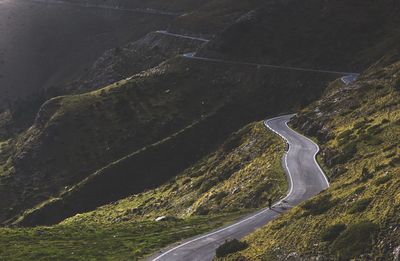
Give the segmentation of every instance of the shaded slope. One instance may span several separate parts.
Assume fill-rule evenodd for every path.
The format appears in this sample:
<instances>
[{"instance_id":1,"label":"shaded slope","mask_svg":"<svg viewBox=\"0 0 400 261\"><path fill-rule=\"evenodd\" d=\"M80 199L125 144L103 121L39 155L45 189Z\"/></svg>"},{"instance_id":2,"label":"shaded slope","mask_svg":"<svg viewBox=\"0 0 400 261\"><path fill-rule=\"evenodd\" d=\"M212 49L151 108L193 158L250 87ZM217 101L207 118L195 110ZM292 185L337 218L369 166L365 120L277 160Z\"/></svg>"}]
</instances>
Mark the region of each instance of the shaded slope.
<instances>
[{"instance_id":1,"label":"shaded slope","mask_svg":"<svg viewBox=\"0 0 400 261\"><path fill-rule=\"evenodd\" d=\"M129 259L135 260L168 244L221 226L236 220L251 210L264 205L268 197L279 198L286 190L286 179L280 164L284 146L278 137L267 131L261 121L248 125L232 135L218 148L161 186L156 188L101 207L91 212L74 216L61 224L49 227L23 228L0 228L1 251L2 257L17 260L23 260L39 257L44 260L65 259L73 258L77 260L98 259L120 260ZM170 216L163 222L155 222L154 219L162 214ZM208 180L213 181L206 186Z\"/></svg>"},{"instance_id":2,"label":"shaded slope","mask_svg":"<svg viewBox=\"0 0 400 261\"><path fill-rule=\"evenodd\" d=\"M319 69L343 70L358 71L365 68L385 54L386 50L395 47L399 39L398 28L398 18L397 13L392 7L392 1L386 1L372 2L356 0L331 0L327 1L319 0L313 0L306 3L300 1L290 0L288 1L268 1L258 9L248 13L218 36L213 43L203 50L202 56L223 57L234 58L238 60L264 63L303 66Z\"/></svg>"},{"instance_id":3,"label":"shaded slope","mask_svg":"<svg viewBox=\"0 0 400 261\"><path fill-rule=\"evenodd\" d=\"M127 82L123 81L105 89L86 94L61 97L51 100L44 105L38 115L35 125L17 139L9 143L9 148L13 148L12 164L15 170L9 169L7 177L3 177L3 193L7 193L9 200L0 202L4 208L13 207L9 213L3 212L3 220L10 218L27 206L32 206L65 190L65 186L72 186L100 168L132 152L166 137L219 108L221 114L217 117L232 121L227 125L218 126L222 132L232 131L231 126L237 128L242 124L286 109L289 104L293 109L317 97L324 83L332 77L313 73L283 72L238 65L230 67L215 65L204 62L175 59L155 69L137 76ZM302 90L302 98L294 94L295 90ZM15 186L17 190L10 190L11 186ZM213 123L210 128L217 128ZM190 153L197 154L197 150Z\"/></svg>"},{"instance_id":4,"label":"shaded slope","mask_svg":"<svg viewBox=\"0 0 400 261\"><path fill-rule=\"evenodd\" d=\"M194 215L218 214L222 212L233 212L250 208L255 208L264 205L268 197L279 198L285 193L287 185L284 174L280 167L280 155L283 150L283 146L278 146L279 141L266 131L261 123L249 125L232 135L220 146L213 152L200 159L201 150L205 148L207 143L212 143L218 136L219 129L199 129L194 124L191 128L197 128L195 135L203 133L193 145L198 151L196 163L185 169L177 177L172 178L190 159L186 156L189 151L178 151L188 137L194 139L190 135L182 133L185 137L175 137L147 149L153 152L141 152L142 155L132 155L101 170L61 197L60 202L52 202L30 214L18 223L25 225L31 223L44 223L51 218L62 217L61 213L69 209L81 212L87 211L88 201L93 200L91 206L98 206L101 200L111 200L115 194L119 198L141 190L140 183L150 182L153 178L153 184L145 184L144 188L154 187L155 184L163 184L156 188L103 207L86 214L82 214L67 220L63 223L110 223L123 221L152 219L164 215L168 215L182 218ZM175 144L173 151L165 152L171 142ZM129 176L136 174L148 178L140 180ZM158 163L153 166L146 166L150 159ZM162 152L157 159L155 155L157 150ZM213 119L228 124L223 119ZM97 184L99 191L93 191ZM145 153L152 156L146 159ZM194 132L188 128L185 132ZM211 131L214 135L205 135ZM82 205L87 209L78 209ZM169 170L173 175L168 176ZM206 127L205 123L199 123ZM181 140L177 144L176 139ZM46 216L40 215L44 212Z\"/></svg>"}]
</instances>

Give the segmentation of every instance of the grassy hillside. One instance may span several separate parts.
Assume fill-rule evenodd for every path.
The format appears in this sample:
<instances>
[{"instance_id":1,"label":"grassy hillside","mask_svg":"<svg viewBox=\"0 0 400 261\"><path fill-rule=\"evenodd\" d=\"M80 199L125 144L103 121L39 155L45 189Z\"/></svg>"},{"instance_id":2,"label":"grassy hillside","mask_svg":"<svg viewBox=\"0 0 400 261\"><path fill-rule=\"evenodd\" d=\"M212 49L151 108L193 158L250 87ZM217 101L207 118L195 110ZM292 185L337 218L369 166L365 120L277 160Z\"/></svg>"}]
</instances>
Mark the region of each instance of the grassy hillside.
<instances>
[{"instance_id":1,"label":"grassy hillside","mask_svg":"<svg viewBox=\"0 0 400 261\"><path fill-rule=\"evenodd\" d=\"M233 212L265 206L268 197L276 200L284 196L287 190L286 178L280 163L284 148L283 143L265 128L262 123L252 123L232 135L214 152L206 156L164 184L156 188L99 208L92 212L78 215L65 221L64 223L89 222L111 223L117 221L151 219L164 215L182 218L194 215L200 215L217 214L223 212Z\"/></svg>"},{"instance_id":2,"label":"grassy hillside","mask_svg":"<svg viewBox=\"0 0 400 261\"><path fill-rule=\"evenodd\" d=\"M0 202L2 209L8 210L1 213L1 220L5 221L27 208L59 195L98 170L144 147L164 139L208 115L214 114L222 122L211 121L208 126L208 130L217 129L226 135L249 122L291 108L297 108L302 104L317 97L326 81L332 77L313 73L284 72L247 66L218 64L176 58L153 69L138 75L129 80L123 80L101 90L77 95L54 98L45 103L39 112L34 125L25 132L7 143L9 154L3 158L10 163L6 171L1 177L1 192L8 198ZM208 146L203 150L193 147L182 149L182 153L192 159L203 155L217 143L222 141L223 135L214 137L212 132L199 137L198 141L208 138L211 142L199 143ZM115 175L125 175L130 173L125 170ZM302 90L300 98L294 90ZM153 176L161 176L159 172L151 172ZM152 160L141 162L151 164Z\"/></svg>"},{"instance_id":3,"label":"grassy hillside","mask_svg":"<svg viewBox=\"0 0 400 261\"><path fill-rule=\"evenodd\" d=\"M250 260L280 260L294 255L305 259L318 258L326 258L336 260L349 260L353 258L360 260L392 260L398 251L400 244L399 224L400 196L400 157L399 153L400 121L400 63L397 56L388 55L363 74L359 81L347 86L338 81L331 84L323 98L300 113L293 124L308 134L316 137L323 148L320 159L331 181L331 187L315 198L303 204L251 235L244 239L251 244L249 248L238 254L232 256L226 260L240 260L244 257Z\"/></svg>"},{"instance_id":4,"label":"grassy hillside","mask_svg":"<svg viewBox=\"0 0 400 261\"><path fill-rule=\"evenodd\" d=\"M2 93L0 97L0 110L5 109L14 102L23 99L30 99L45 89L75 80L81 74L106 50L123 46L128 43L136 40L151 31L158 30L173 20L173 17L136 14L95 9L38 3L30 1L1 2L0 21L0 32L2 36L0 43L0 69L1 73L0 82Z\"/></svg>"},{"instance_id":5,"label":"grassy hillside","mask_svg":"<svg viewBox=\"0 0 400 261\"><path fill-rule=\"evenodd\" d=\"M265 206L268 198L278 199L286 193L287 187L286 178L280 164L284 148L283 142L265 128L261 122L250 124L233 134L214 152L206 156L161 186L99 208L91 212L77 215L55 226L48 227L0 229L0 251L2 259L23 260L35 258L41 260L62 260L66 259L81 260L135 260L168 244L212 229L232 221L254 209ZM155 222L154 219L161 216L168 216L168 221Z\"/></svg>"},{"instance_id":6,"label":"grassy hillside","mask_svg":"<svg viewBox=\"0 0 400 261\"><path fill-rule=\"evenodd\" d=\"M135 221L120 223L106 224L87 224L83 223L75 224L64 224L51 227L21 228L0 228L0 253L3 260L23 261L28 260L41 260L45 261L62 260L111 260L115 261L124 260L137 260L145 255L150 254L166 245L197 234L202 233L229 223L243 213L232 213L225 215L219 215L199 217L194 217L182 220L174 220L161 222L149 221Z\"/></svg>"},{"instance_id":7,"label":"grassy hillside","mask_svg":"<svg viewBox=\"0 0 400 261\"><path fill-rule=\"evenodd\" d=\"M100 88L116 82L156 66L168 59L184 53L193 52L205 42L166 35L155 32L151 32L138 40L121 47L114 48L105 52L81 78L76 81L69 83L64 88L63 92L67 94L80 92L81 93Z\"/></svg>"}]
</instances>

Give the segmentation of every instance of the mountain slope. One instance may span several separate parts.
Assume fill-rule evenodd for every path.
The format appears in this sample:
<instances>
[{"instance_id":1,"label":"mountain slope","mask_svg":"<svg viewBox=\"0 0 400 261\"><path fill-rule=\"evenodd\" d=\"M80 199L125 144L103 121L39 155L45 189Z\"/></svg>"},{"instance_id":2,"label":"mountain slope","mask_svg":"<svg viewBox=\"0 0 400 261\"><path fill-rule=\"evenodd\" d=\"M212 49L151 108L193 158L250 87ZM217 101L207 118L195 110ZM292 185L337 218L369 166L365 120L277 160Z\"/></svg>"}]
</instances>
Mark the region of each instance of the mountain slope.
<instances>
[{"instance_id":1,"label":"mountain slope","mask_svg":"<svg viewBox=\"0 0 400 261\"><path fill-rule=\"evenodd\" d=\"M285 260L291 256L306 260L317 258L340 260L360 259L391 260L397 255L400 244L399 226L400 222L398 213L400 208L400 157L399 153L400 117L400 101L399 82L400 63L398 56L388 55L364 73L359 81L347 86L339 82L332 83L324 96L317 102L300 113L293 124L304 132L317 138L323 149L320 159L324 164L331 181L331 187L316 198L305 203L245 239L251 246L240 254L232 255L226 260L241 260L245 258L251 260L265 259L270 260Z\"/></svg>"},{"instance_id":2,"label":"mountain slope","mask_svg":"<svg viewBox=\"0 0 400 261\"><path fill-rule=\"evenodd\" d=\"M2 257L14 260L24 260L38 257L42 260L57 260L73 258L78 260L99 259L122 260L139 258L169 244L199 233L204 232L230 222L254 209L264 206L268 198L280 198L286 191L286 178L280 166L281 157L284 150L284 143L265 128L261 122L252 123L231 135L215 152L209 154L158 188L141 193L101 207L91 212L77 215L55 226L30 228L10 229L0 228L0 250ZM161 216L166 216L164 221L155 222L154 219ZM31 242L26 246L20 247L25 242Z\"/></svg>"},{"instance_id":3,"label":"mountain slope","mask_svg":"<svg viewBox=\"0 0 400 261\"><path fill-rule=\"evenodd\" d=\"M30 207L68 190L74 185L103 167L133 152L165 138L201 119L204 123L200 126L210 131L198 132L202 136L191 141L207 148L203 150L184 143L180 155L186 155L191 160L210 150L228 133L253 120L285 109L288 104L293 108L317 96L321 86L332 77L313 73L283 72L276 74L274 70L237 65L230 67L178 58L126 82L124 81L101 90L85 94L61 97L51 100L43 106L34 126L14 141L10 141L9 145L13 150L11 173L4 177L4 187L10 188L12 184L16 184L17 190L12 192L15 196L15 201L11 200L1 202L5 207L14 205L11 213L15 213L28 204ZM296 89L302 89L304 99L299 100L298 95L293 95ZM28 175L35 183L28 185L27 180L19 178ZM123 168L114 175L129 175ZM24 196L17 201L22 189L26 190ZM3 217L8 220L11 216L4 212ZM287 86L285 90L280 90L280 86ZM150 175L160 176L157 171ZM214 116L208 121L208 114ZM219 129L214 134L212 129ZM208 143L200 142L209 139ZM145 161L143 165L152 163ZM116 140L115 133L120 137ZM217 133L224 134L218 137ZM107 200L116 200L111 197Z\"/></svg>"},{"instance_id":4,"label":"mountain slope","mask_svg":"<svg viewBox=\"0 0 400 261\"><path fill-rule=\"evenodd\" d=\"M398 11L392 8L393 1L389 0L376 2L372 1L348 0L313 0L306 3L297 0L279 1L265 1L259 8L245 14L233 24L216 37L215 41L206 46L200 53L207 57L218 57L238 60L272 64L299 66L323 69L358 72L365 69L384 55L387 50L396 47L399 39L398 26L399 22Z\"/></svg>"}]
</instances>

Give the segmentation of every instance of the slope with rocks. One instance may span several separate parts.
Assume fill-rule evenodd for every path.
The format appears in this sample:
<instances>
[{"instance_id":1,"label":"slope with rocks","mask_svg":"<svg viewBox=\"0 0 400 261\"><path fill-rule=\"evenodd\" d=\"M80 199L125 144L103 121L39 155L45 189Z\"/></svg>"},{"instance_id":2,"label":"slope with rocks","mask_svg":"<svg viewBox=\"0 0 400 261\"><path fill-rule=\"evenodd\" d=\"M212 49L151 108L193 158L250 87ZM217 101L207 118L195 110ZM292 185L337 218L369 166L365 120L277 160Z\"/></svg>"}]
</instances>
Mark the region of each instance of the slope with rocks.
<instances>
[{"instance_id":1,"label":"slope with rocks","mask_svg":"<svg viewBox=\"0 0 400 261\"><path fill-rule=\"evenodd\" d=\"M283 142L272 133L267 131L262 122L256 122L250 124L231 135L213 152L204 157L178 175L156 188L101 207L91 212L80 214L68 219L56 226L31 228L11 229L0 228L1 242L0 250L3 258L13 258L13 260L25 260L40 256L43 260L75 258L79 260L96 259L108 259L113 260L138 259L168 244L231 222L241 216L267 204L268 198L279 199L287 190L286 178L280 164L284 148ZM22 247L24 242L31 242L26 246ZM154 222L157 217L162 221Z\"/></svg>"},{"instance_id":2,"label":"slope with rocks","mask_svg":"<svg viewBox=\"0 0 400 261\"><path fill-rule=\"evenodd\" d=\"M292 124L307 134L315 137L322 146L322 152L320 158L331 181L331 187L315 198L294 209L289 213L244 239L250 244L248 249L226 258L228 260L288 260L293 257L302 260L308 260L312 258L334 260L349 260L353 258L363 260L393 260L400 245L399 223L400 195L400 157L399 153L400 121L400 64L398 54L386 56L365 72L357 82L347 85L337 81L331 84L324 96L320 100L301 112Z\"/></svg>"},{"instance_id":3,"label":"slope with rocks","mask_svg":"<svg viewBox=\"0 0 400 261\"><path fill-rule=\"evenodd\" d=\"M190 142L179 146L176 156L185 155L189 159L193 159L212 149L228 133L253 120L285 110L288 105L292 108L297 108L302 104L315 98L321 90L321 86L333 77L314 73L282 72L277 74L275 70L238 65L230 67L178 58L129 80L125 80L104 89L80 95L60 97L49 101L42 107L34 126L15 140L8 142L12 151L10 173L2 178L4 191L11 194L8 201L1 201L5 209L12 206L11 211L1 213L5 220L20 212L26 205L30 207L68 190L74 185L105 166L135 151L166 138L201 119L201 123L190 130L199 135L191 142L202 147L189 146ZM118 178L130 173L123 169L114 173L114 182L103 182L104 185L125 184L123 179ZM150 171L149 176L158 177L160 173ZM300 99L295 90L301 90L304 98ZM211 142L199 142L207 138ZM150 160L140 164L152 164ZM10 190L13 183L16 190ZM148 185L158 185L159 181ZM183 136L178 134L177 141ZM92 208L97 205L84 206ZM141 180L138 174L136 181ZM281 86L287 86L282 91ZM110 196L109 200L116 200ZM202 132L204 128L209 131Z\"/></svg>"},{"instance_id":4,"label":"slope with rocks","mask_svg":"<svg viewBox=\"0 0 400 261\"><path fill-rule=\"evenodd\" d=\"M306 3L295 0L285 1L267 1L256 9L249 12L217 36L215 40L200 51L200 56L236 59L234 60L283 65L293 65L307 67L356 72L364 69L381 57L387 50L396 47L399 39L398 28L398 9L393 8L393 1L389 0L384 1L336 0L313 0Z\"/></svg>"},{"instance_id":5,"label":"slope with rocks","mask_svg":"<svg viewBox=\"0 0 400 261\"><path fill-rule=\"evenodd\" d=\"M162 62L177 55L195 51L204 43L203 41L168 35L156 31L148 34L139 40L119 48L112 49L104 53L82 77L78 80L65 86L63 92L67 94L77 92L85 92L103 87L141 72L156 66Z\"/></svg>"}]
</instances>

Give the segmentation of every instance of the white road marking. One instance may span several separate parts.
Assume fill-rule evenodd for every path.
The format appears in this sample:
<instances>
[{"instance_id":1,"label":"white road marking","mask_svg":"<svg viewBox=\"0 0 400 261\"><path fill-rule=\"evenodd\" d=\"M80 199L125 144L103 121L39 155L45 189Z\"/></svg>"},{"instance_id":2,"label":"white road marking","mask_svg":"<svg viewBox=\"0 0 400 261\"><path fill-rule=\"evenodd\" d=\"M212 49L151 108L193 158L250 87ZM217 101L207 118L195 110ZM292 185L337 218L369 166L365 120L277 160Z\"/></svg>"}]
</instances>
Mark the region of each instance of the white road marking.
<instances>
[{"instance_id":1,"label":"white road marking","mask_svg":"<svg viewBox=\"0 0 400 261\"><path fill-rule=\"evenodd\" d=\"M159 256L153 259L153 261L159 260L166 255L182 247L192 243L211 236L239 225L265 213L271 209L267 208L247 218L229 226L218 230L208 234L193 239L175 247L165 252ZM293 191L293 178L288 166L287 160L287 156L290 151L290 141L285 137L273 129L268 125L269 122L275 119L282 117L280 116L264 121L264 125L269 129L278 135L283 139L289 144L289 150L285 153L285 157L284 159L285 163L285 167L290 181L290 188L288 194L284 198L273 204L273 208L274 207L280 204L292 195ZM307 139L317 146L317 151L314 155L314 161L318 167L321 173L325 179L329 187L329 183L325 175L319 166L317 162L315 157L319 150L319 146L314 143L314 142L307 138ZM288 128L290 127L287 125L288 121L286 121L285 123ZM288 115L293 117L294 115ZM301 133L300 135L304 137Z\"/></svg>"},{"instance_id":2,"label":"white road marking","mask_svg":"<svg viewBox=\"0 0 400 261\"><path fill-rule=\"evenodd\" d=\"M268 64L262 64L247 62L243 62L228 60L216 59L214 58L198 57L195 52L190 52L192 53L188 53L181 55L184 57L190 59L201 60L213 62L226 63L232 64L247 65L260 67L264 67L277 69L290 70L298 71L323 73L340 75L351 76L357 76L360 74L356 73L325 70L313 69L307 68L288 66L283 66Z\"/></svg>"}]
</instances>

